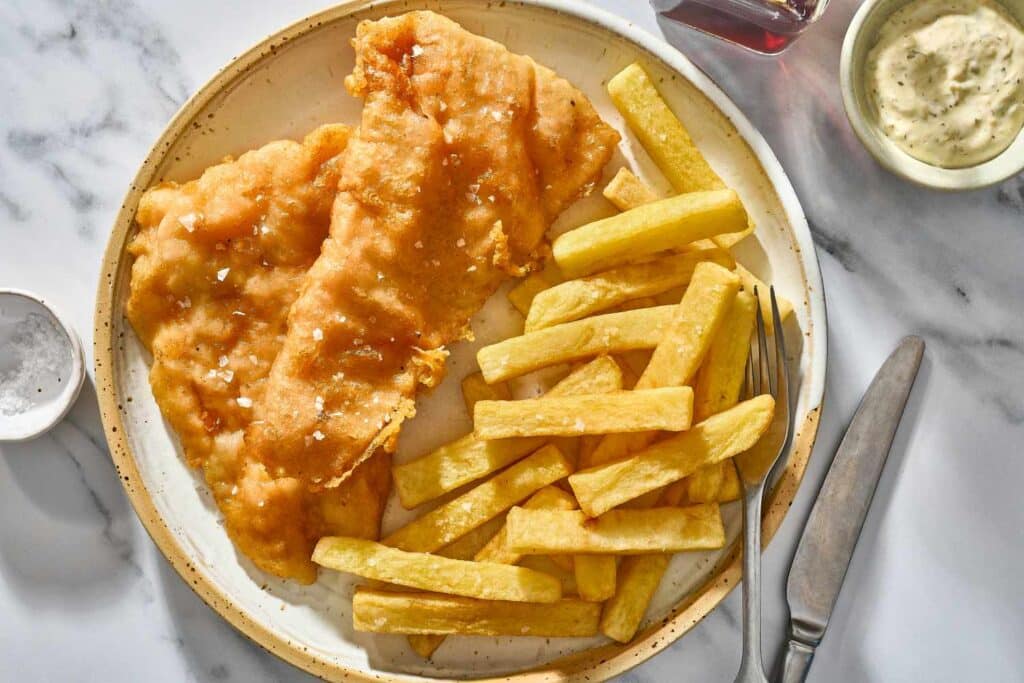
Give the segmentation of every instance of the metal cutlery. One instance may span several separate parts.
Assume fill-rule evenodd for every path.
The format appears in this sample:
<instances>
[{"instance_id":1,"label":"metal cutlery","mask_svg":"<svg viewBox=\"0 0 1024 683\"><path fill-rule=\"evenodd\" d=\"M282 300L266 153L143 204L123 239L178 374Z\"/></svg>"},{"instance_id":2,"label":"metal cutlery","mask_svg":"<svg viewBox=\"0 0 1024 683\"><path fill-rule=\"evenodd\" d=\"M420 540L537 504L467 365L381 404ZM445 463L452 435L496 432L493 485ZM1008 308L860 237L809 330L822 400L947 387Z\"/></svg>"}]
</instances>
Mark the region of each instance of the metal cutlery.
<instances>
[{"instance_id":1,"label":"metal cutlery","mask_svg":"<svg viewBox=\"0 0 1024 683\"><path fill-rule=\"evenodd\" d=\"M756 332L747 370L747 396L770 393L775 400L775 413L767 432L752 449L736 457L736 463L743 489L743 578L742 593L743 615L743 651L740 668L735 681L739 683L767 683L761 651L760 563L761 559L761 513L764 490L772 468L788 447L792 438L793 418L790 391L790 377L782 323L773 287L769 290L772 312L771 346L760 305L756 307ZM755 299L759 295L755 287Z\"/></svg>"},{"instance_id":2,"label":"metal cutlery","mask_svg":"<svg viewBox=\"0 0 1024 683\"><path fill-rule=\"evenodd\" d=\"M782 663L781 683L798 683L805 680L816 648L822 639L845 576L874 493L922 359L925 344L920 338L911 336L904 339L879 370L862 400L838 449L813 507L798 545L788 578L787 595L791 618L789 637Z\"/></svg>"}]
</instances>

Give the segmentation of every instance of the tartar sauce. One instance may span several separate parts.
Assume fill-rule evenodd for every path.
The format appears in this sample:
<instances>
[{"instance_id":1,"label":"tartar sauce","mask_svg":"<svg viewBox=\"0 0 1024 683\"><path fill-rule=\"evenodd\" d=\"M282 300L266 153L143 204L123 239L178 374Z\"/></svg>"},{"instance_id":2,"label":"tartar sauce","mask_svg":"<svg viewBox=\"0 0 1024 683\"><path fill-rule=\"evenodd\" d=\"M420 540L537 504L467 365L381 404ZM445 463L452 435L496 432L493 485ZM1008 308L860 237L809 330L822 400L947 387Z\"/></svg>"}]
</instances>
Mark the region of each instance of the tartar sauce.
<instances>
[{"instance_id":1,"label":"tartar sauce","mask_svg":"<svg viewBox=\"0 0 1024 683\"><path fill-rule=\"evenodd\" d=\"M938 167L955 168L972 166L991 159L1010 145L1024 124L1024 31L1002 6L990 0L916 0L892 14L879 32L877 42L868 56L866 67L867 84L883 133L911 156Z\"/></svg>"}]
</instances>

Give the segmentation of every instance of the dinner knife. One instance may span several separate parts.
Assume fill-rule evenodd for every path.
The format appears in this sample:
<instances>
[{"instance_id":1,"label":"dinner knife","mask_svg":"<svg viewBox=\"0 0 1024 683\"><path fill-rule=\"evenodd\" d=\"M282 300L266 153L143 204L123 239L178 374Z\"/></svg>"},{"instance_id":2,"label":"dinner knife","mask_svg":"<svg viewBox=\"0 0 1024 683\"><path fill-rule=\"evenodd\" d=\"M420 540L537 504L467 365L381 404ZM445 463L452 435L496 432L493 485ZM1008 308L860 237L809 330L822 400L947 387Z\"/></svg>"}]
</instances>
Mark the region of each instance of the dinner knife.
<instances>
[{"instance_id":1,"label":"dinner knife","mask_svg":"<svg viewBox=\"0 0 1024 683\"><path fill-rule=\"evenodd\" d=\"M800 683L806 679L816 648L822 639L845 576L864 521L922 359L925 344L919 337L909 336L904 338L879 370L864 396L838 449L810 514L797 548L787 581L787 599L791 617L788 641L782 664L781 683Z\"/></svg>"}]
</instances>

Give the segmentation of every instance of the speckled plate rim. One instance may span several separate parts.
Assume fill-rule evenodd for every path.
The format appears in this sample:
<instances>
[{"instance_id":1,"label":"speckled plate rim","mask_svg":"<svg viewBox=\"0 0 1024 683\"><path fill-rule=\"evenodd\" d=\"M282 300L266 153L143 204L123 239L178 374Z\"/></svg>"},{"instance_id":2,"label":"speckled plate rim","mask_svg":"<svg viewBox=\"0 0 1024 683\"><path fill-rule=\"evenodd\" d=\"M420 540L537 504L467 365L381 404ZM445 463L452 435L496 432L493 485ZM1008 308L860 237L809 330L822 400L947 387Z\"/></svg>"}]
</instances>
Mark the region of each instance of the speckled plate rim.
<instances>
[{"instance_id":1,"label":"speckled plate rim","mask_svg":"<svg viewBox=\"0 0 1024 683\"><path fill-rule=\"evenodd\" d=\"M118 475L136 512L159 549L194 592L237 629L270 652L308 672L332 681L388 681L393 674L368 672L337 665L310 652L303 644L273 630L233 603L189 556L161 517L141 477L126 437L114 364L118 343L113 318L122 288L128 285L122 276L125 249L140 195L151 183L168 149L204 106L282 44L368 7L392 4L401 11L401 0L352 0L307 17L275 33L231 61L191 97L174 116L144 160L121 205L106 248L98 286L94 336L96 384L104 430ZM803 343L811 352L806 381L811 381L808 414L798 427L790 455L766 501L763 519L763 547L773 538L794 498L813 448L824 400L827 332L825 298L812 237L803 211L791 183L763 137L712 80L672 46L621 18L577 0L521 0L501 5L532 5L555 11L619 35L691 82L727 117L760 162L785 211L800 257L811 321L821 322L820 329L810 325ZM741 571L738 544L714 569L707 580L674 608L666 618L647 627L627 644L610 643L552 661L532 670L475 681L533 683L573 680L605 680L638 665L669 646L713 610L739 582Z\"/></svg>"}]
</instances>

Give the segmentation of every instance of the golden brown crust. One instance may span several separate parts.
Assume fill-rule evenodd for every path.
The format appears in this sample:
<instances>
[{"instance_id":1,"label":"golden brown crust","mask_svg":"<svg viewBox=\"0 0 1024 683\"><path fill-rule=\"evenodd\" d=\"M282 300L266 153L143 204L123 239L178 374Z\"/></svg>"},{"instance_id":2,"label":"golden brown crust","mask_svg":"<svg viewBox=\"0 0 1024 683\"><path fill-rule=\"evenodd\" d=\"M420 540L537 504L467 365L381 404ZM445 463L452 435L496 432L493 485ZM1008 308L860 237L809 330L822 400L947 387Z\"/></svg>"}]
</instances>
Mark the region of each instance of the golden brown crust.
<instances>
[{"instance_id":1,"label":"golden brown crust","mask_svg":"<svg viewBox=\"0 0 1024 683\"><path fill-rule=\"evenodd\" d=\"M202 469L226 520L227 530L241 551L267 572L309 583L317 573L309 557L316 540L327 532L375 537L389 487L387 455L371 460L341 489L313 495L295 479L273 477L261 463L247 459L242 450L242 436L254 412L246 404L260 400L270 368L285 334L287 313L326 235L340 171L340 157L351 132L346 126L329 125L312 132L302 142L278 141L207 169L200 178L183 184L163 183L142 197L136 218L139 228L128 249L135 256L127 316L153 356L150 382L163 415L180 437L188 464Z\"/></svg>"},{"instance_id":2,"label":"golden brown crust","mask_svg":"<svg viewBox=\"0 0 1024 683\"><path fill-rule=\"evenodd\" d=\"M266 395L256 408L261 421L251 426L245 440L259 459L316 487L338 485L369 453L392 444L403 420L413 415L413 400L418 384L435 385L444 371L438 352L467 333L469 319L509 274L530 265L551 220L598 178L618 139L579 91L527 57L513 55L498 43L475 36L444 17L430 12L415 12L360 24L354 44L358 63L345 85L365 102L360 129L347 148L329 236L290 315L288 334L270 375ZM323 410L315 408L313 397L322 398Z\"/></svg>"}]
</instances>

